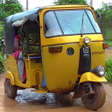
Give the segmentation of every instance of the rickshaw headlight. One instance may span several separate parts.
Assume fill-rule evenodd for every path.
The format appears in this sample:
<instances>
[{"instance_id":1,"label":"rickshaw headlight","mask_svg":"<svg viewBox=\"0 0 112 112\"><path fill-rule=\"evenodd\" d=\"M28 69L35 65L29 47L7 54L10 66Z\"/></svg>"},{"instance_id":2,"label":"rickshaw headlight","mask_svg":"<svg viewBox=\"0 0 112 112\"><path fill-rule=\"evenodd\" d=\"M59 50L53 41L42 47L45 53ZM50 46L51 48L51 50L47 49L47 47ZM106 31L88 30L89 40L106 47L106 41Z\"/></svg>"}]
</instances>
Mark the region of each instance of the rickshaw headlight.
<instances>
[{"instance_id":1,"label":"rickshaw headlight","mask_svg":"<svg viewBox=\"0 0 112 112\"><path fill-rule=\"evenodd\" d=\"M100 76L104 76L105 74L105 70L104 66L99 66L98 68L98 72Z\"/></svg>"},{"instance_id":2,"label":"rickshaw headlight","mask_svg":"<svg viewBox=\"0 0 112 112\"><path fill-rule=\"evenodd\" d=\"M106 74L105 69L105 67L103 66L99 66L90 71L93 73L101 77L105 75Z\"/></svg>"},{"instance_id":3,"label":"rickshaw headlight","mask_svg":"<svg viewBox=\"0 0 112 112\"><path fill-rule=\"evenodd\" d=\"M87 44L91 41L90 40L87 36L84 41L85 41L85 44Z\"/></svg>"}]
</instances>

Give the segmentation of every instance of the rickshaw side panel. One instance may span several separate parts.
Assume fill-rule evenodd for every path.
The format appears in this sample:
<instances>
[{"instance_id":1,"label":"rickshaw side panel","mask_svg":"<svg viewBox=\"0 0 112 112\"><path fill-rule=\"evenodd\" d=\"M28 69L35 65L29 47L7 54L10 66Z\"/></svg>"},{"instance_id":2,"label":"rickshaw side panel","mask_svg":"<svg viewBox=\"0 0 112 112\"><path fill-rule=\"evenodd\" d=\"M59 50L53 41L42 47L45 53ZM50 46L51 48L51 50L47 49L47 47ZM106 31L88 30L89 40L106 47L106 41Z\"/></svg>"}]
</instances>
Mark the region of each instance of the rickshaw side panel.
<instances>
[{"instance_id":1,"label":"rickshaw side panel","mask_svg":"<svg viewBox=\"0 0 112 112\"><path fill-rule=\"evenodd\" d=\"M63 45L58 45L53 47L62 46L62 52L58 53L49 53L49 46L41 48L43 49L43 56L44 54L43 61L44 63L42 64L45 64L44 68L46 78L47 86L47 87L49 91L58 92L62 92L73 91L74 87L72 84L75 84L77 80L79 75L78 75L77 71L78 71L79 60L78 56L79 58L79 51L78 44L67 44ZM70 56L67 53L67 49L69 48L74 48L74 54Z\"/></svg>"},{"instance_id":2,"label":"rickshaw side panel","mask_svg":"<svg viewBox=\"0 0 112 112\"><path fill-rule=\"evenodd\" d=\"M6 67L7 71L10 71L13 75L14 80L15 84L21 86L17 83L19 82L20 83L21 82L18 71L17 61L14 57L13 55L7 55L6 58L7 56L6 61Z\"/></svg>"},{"instance_id":3,"label":"rickshaw side panel","mask_svg":"<svg viewBox=\"0 0 112 112\"><path fill-rule=\"evenodd\" d=\"M31 83L31 86L41 85L41 84L43 77L42 63L37 63L37 60L33 59L35 60L30 60L30 58L29 58L25 60L26 69L27 75L27 81ZM31 74L32 74L32 75L31 76Z\"/></svg>"},{"instance_id":4,"label":"rickshaw side panel","mask_svg":"<svg viewBox=\"0 0 112 112\"><path fill-rule=\"evenodd\" d=\"M36 60L25 59L24 61L25 61L26 72L27 76L27 80L26 84L23 84L20 79L18 69L17 61L14 57L13 55L9 55L8 57L7 55L6 63L6 67L8 75L7 73L6 78L8 78L12 80L12 85L14 84L20 87L24 87L29 88L32 86L41 85L43 77L42 63L36 63L35 64ZM12 75L9 74L9 70L10 72ZM13 79L12 77L13 75Z\"/></svg>"},{"instance_id":5,"label":"rickshaw side panel","mask_svg":"<svg viewBox=\"0 0 112 112\"><path fill-rule=\"evenodd\" d=\"M9 70L14 74L18 73L17 65L16 60L16 58L15 60L13 55L7 55L6 58L7 56L6 61L6 69Z\"/></svg>"},{"instance_id":6,"label":"rickshaw side panel","mask_svg":"<svg viewBox=\"0 0 112 112\"><path fill-rule=\"evenodd\" d=\"M79 64L80 53L80 49L82 46L77 42L76 43L68 42L68 44L61 44L61 42L62 39L66 41L67 40L69 39L69 41L77 41L77 39L76 40L71 37L65 38L61 37L60 40L60 42L58 39L54 38L55 42L54 40L55 44L56 42L60 45L50 45L52 46L47 45L42 47L43 55L44 69L46 77L47 87L49 91L57 92L61 92L65 90L66 91L72 90L73 85L72 84L76 85L75 84L77 80L81 75L78 74ZM91 42L89 46L91 49L91 69L92 69L100 65L106 66L105 65L105 50L103 48L103 39L102 35L98 34L100 35L89 35L89 38L91 38ZM52 47L62 46L62 52L58 53L49 53L49 47L50 47L54 46ZM70 57L67 53L67 49L69 48L73 48L74 50L74 54L71 56ZM87 37L85 34L83 38ZM46 43L48 40L49 39L46 39ZM80 41L80 36L78 38ZM52 40L52 38L48 41ZM60 43L58 43L59 41ZM99 62L98 60L99 58Z\"/></svg>"},{"instance_id":7,"label":"rickshaw side panel","mask_svg":"<svg viewBox=\"0 0 112 112\"><path fill-rule=\"evenodd\" d=\"M91 44L91 62L92 64L91 69L93 69L98 66L101 65L105 67L105 49L103 49L103 43L105 42L101 41L93 41Z\"/></svg>"}]
</instances>

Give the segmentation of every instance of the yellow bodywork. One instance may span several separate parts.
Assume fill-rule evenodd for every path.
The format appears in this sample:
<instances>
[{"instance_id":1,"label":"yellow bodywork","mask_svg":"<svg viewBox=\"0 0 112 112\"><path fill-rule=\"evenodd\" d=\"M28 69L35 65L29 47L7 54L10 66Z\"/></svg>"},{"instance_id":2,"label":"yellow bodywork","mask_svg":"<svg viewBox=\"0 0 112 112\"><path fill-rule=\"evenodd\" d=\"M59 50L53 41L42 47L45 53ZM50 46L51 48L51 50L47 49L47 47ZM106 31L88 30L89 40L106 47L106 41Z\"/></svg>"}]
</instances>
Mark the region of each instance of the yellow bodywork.
<instances>
[{"instance_id":1,"label":"yellow bodywork","mask_svg":"<svg viewBox=\"0 0 112 112\"><path fill-rule=\"evenodd\" d=\"M6 74L6 78L10 80L12 85L15 85L15 81L14 76L10 71L7 71Z\"/></svg>"},{"instance_id":2,"label":"yellow bodywork","mask_svg":"<svg viewBox=\"0 0 112 112\"><path fill-rule=\"evenodd\" d=\"M40 16L39 14L40 19L40 23L41 29L40 27L41 43L41 49L42 63L35 63L36 60L31 60L30 57L32 55L28 55L28 59L24 59L25 63L27 76L27 80L26 84L23 84L20 79L17 66L16 59L14 59L13 55L10 55L7 59L6 63L8 72L7 73L6 78L8 78L11 80L11 84L26 88L35 87L38 89L37 92L40 90L45 92L42 93L46 93L46 91L60 93L67 93L73 91L74 91L74 87L79 78L81 77L80 82L81 83L87 81L102 82L106 82L105 78L96 76L95 74L88 72L83 74L82 76L78 74L80 55L80 48L85 45L84 44L84 40L86 37L90 38L90 42L88 46L91 48L91 69L92 69L100 65L106 66L105 65L105 49L104 51L102 44L103 46L104 40L102 34L95 34L83 35L83 37L80 35L61 36L53 38L46 38L44 35L44 15L47 11L52 10L56 10L75 9L88 9L92 11L94 16L95 16L94 12L92 8L86 5L64 5L60 6L52 6L46 7L40 11ZM49 51L49 47L58 47L61 46L62 48L62 52L56 53L50 53ZM74 54L70 57L67 53L67 49L71 47L74 49ZM45 89L41 87L42 79L43 79L43 75L45 75L46 85Z\"/></svg>"},{"instance_id":3,"label":"yellow bodywork","mask_svg":"<svg viewBox=\"0 0 112 112\"><path fill-rule=\"evenodd\" d=\"M82 74L80 81L80 83L87 82L106 82L108 81L104 78L106 77L100 77L95 74L90 72L85 72L87 73Z\"/></svg>"},{"instance_id":4,"label":"yellow bodywork","mask_svg":"<svg viewBox=\"0 0 112 112\"><path fill-rule=\"evenodd\" d=\"M26 72L27 76L27 80L26 84L23 84L21 80L20 81L20 77L18 71L18 67L17 62L13 55L9 55L7 59L6 60L6 67L7 71L6 74L6 78L10 79L11 80L11 84L14 85L16 85L20 87L29 88L33 86L40 85L41 85L42 80L43 76L43 74L42 63L35 63L35 60L30 60L30 58L28 58L32 55L29 55L27 59L23 60L25 61Z\"/></svg>"},{"instance_id":5,"label":"yellow bodywork","mask_svg":"<svg viewBox=\"0 0 112 112\"><path fill-rule=\"evenodd\" d=\"M79 36L81 35L61 36L53 38L46 38L44 35L44 28L42 27L41 30L41 36L42 54L43 63L44 69L44 73L46 77L47 87L49 91L58 92L67 92L72 91L74 90L74 86L72 86L76 84L76 82L80 76L78 73L79 61L80 53L80 49L84 44L84 39L87 37L89 37L91 41L89 44L89 45L91 49L91 55L92 65L91 69L95 68L97 66L101 65L105 66L105 51L102 46L103 42L104 43L102 34L95 34L83 35L83 37ZM40 12L40 26L43 26L44 26L44 22L43 24L44 18L43 16L47 11L52 10L65 10L66 8L69 9L88 9L92 11L94 15L93 9L88 6L72 5L68 7L68 5L63 5L65 6L48 7L44 9ZM58 53L49 53L49 47L58 47L61 46L62 48L62 52ZM67 53L66 52L68 47L72 47L73 48L75 53L71 56L67 55ZM100 52L102 53L99 53ZM99 59L101 60L98 60Z\"/></svg>"}]
</instances>

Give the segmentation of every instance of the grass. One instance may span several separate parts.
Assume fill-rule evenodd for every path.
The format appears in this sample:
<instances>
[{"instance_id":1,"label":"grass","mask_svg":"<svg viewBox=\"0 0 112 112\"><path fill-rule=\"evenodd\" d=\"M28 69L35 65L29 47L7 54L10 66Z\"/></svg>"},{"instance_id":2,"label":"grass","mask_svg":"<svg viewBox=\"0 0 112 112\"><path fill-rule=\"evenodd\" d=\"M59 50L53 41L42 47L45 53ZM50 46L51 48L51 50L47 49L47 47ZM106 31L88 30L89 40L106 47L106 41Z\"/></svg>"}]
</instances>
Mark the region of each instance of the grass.
<instances>
[{"instance_id":1,"label":"grass","mask_svg":"<svg viewBox=\"0 0 112 112\"><path fill-rule=\"evenodd\" d=\"M112 28L107 28L105 31L105 32L104 36L105 40L112 41Z\"/></svg>"},{"instance_id":2,"label":"grass","mask_svg":"<svg viewBox=\"0 0 112 112\"><path fill-rule=\"evenodd\" d=\"M105 76L109 83L112 83L112 55L110 58L106 59L105 65L106 71L107 72L106 76ZM112 46L112 28L107 28L105 32L104 39L105 37L105 43L108 43L109 46Z\"/></svg>"},{"instance_id":3,"label":"grass","mask_svg":"<svg viewBox=\"0 0 112 112\"><path fill-rule=\"evenodd\" d=\"M0 52L0 73L4 72L4 61L3 54L4 53Z\"/></svg>"},{"instance_id":4,"label":"grass","mask_svg":"<svg viewBox=\"0 0 112 112\"><path fill-rule=\"evenodd\" d=\"M107 28L104 35L105 41L106 44L107 42L109 46L112 46L112 28Z\"/></svg>"},{"instance_id":5,"label":"grass","mask_svg":"<svg viewBox=\"0 0 112 112\"><path fill-rule=\"evenodd\" d=\"M112 46L112 41L106 40L105 43L108 43L109 46Z\"/></svg>"},{"instance_id":6,"label":"grass","mask_svg":"<svg viewBox=\"0 0 112 112\"><path fill-rule=\"evenodd\" d=\"M108 60L107 58L105 65L106 63L105 67L107 72L106 77L106 78L108 81L108 82L112 83L112 55Z\"/></svg>"}]
</instances>

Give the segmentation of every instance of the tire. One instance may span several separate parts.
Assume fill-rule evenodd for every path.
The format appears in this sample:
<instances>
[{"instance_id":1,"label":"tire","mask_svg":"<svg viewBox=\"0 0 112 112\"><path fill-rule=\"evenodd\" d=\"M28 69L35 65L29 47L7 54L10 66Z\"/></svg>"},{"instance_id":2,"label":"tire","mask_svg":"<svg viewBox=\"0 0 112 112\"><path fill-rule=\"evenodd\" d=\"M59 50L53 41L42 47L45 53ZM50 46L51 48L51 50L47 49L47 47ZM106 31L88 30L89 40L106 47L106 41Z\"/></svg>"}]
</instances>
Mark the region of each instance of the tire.
<instances>
[{"instance_id":1,"label":"tire","mask_svg":"<svg viewBox=\"0 0 112 112\"><path fill-rule=\"evenodd\" d=\"M15 98L17 95L17 86L13 85L11 85L11 83L9 79L7 79L6 83L7 81L7 89L6 89L8 97L12 99L16 99Z\"/></svg>"},{"instance_id":2,"label":"tire","mask_svg":"<svg viewBox=\"0 0 112 112\"><path fill-rule=\"evenodd\" d=\"M81 97L82 101L82 102L86 108L93 110L96 110L100 108L104 105L106 98L106 93L104 88L101 83L91 83L92 88L95 93L95 94L87 96L83 96Z\"/></svg>"},{"instance_id":3,"label":"tire","mask_svg":"<svg viewBox=\"0 0 112 112\"><path fill-rule=\"evenodd\" d=\"M7 94L7 89L8 85L6 84L8 84L7 81L9 79L5 79L4 86L4 93Z\"/></svg>"}]
</instances>

